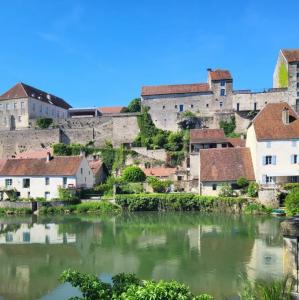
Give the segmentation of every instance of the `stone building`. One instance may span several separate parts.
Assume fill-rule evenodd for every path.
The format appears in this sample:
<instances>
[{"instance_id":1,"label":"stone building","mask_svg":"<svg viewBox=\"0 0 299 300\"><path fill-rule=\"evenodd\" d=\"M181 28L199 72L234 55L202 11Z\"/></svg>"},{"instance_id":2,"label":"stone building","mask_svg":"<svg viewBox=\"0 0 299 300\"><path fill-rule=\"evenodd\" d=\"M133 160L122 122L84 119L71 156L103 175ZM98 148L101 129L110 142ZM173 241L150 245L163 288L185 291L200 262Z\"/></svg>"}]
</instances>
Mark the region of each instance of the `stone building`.
<instances>
[{"instance_id":1,"label":"stone building","mask_svg":"<svg viewBox=\"0 0 299 300\"><path fill-rule=\"evenodd\" d=\"M54 119L66 119L68 116L68 110L71 106L62 99L53 95L30 86L23 83L17 83L16 85L0 96L0 130L12 130L29 127L32 120L34 120L40 117L46 117Z\"/></svg>"},{"instance_id":2,"label":"stone building","mask_svg":"<svg viewBox=\"0 0 299 300\"><path fill-rule=\"evenodd\" d=\"M293 107L299 108L299 49L284 49L279 52L278 58L273 77L273 87L259 92L254 92L250 90L233 90L233 79L231 73L227 70L215 70L207 69L208 73L208 78L207 83L151 86L143 86L141 92L142 105L150 108L149 111L156 126L161 129L174 131L178 129L178 123L184 115L184 112L189 111L197 115L202 119L204 127L217 128L220 120L232 116L236 116L237 132L245 132L250 120L255 111L259 111L268 103L288 102Z\"/></svg>"}]
</instances>

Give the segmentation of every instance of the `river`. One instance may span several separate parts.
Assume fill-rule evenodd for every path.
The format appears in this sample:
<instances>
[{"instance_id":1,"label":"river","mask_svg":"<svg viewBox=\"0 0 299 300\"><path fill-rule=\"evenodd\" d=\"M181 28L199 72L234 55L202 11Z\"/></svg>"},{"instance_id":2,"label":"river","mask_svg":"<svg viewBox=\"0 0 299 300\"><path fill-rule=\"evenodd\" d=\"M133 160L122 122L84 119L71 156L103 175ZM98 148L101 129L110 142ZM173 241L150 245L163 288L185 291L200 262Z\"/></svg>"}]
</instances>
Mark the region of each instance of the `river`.
<instances>
[{"instance_id":1,"label":"river","mask_svg":"<svg viewBox=\"0 0 299 300\"><path fill-rule=\"evenodd\" d=\"M133 272L143 279L176 279L189 285L192 291L210 293L218 299L235 299L239 289L241 277L247 276L251 280L277 278L282 277L282 237L279 230L280 220L272 217L221 215L205 215L188 213L139 213L114 217L67 216L47 217L14 217L0 218L0 299L14 300L21 299L63 300L80 293L67 284L62 284L57 280L62 271L68 268L99 275L102 280L109 281L112 275L121 272Z\"/></svg>"}]
</instances>

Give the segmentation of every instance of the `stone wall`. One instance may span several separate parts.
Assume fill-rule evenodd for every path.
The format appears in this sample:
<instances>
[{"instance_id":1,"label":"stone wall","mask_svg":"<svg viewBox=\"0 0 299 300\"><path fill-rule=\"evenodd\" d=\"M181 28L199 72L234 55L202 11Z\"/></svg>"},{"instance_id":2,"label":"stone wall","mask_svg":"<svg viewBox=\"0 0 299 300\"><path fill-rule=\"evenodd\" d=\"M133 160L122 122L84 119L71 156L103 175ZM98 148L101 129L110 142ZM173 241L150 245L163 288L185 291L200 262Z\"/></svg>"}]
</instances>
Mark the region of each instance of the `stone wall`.
<instances>
[{"instance_id":1,"label":"stone wall","mask_svg":"<svg viewBox=\"0 0 299 300\"><path fill-rule=\"evenodd\" d=\"M151 158L157 160L163 161L165 162L167 158L167 155L165 150L163 149L153 150L149 150L145 148L147 147L133 147L130 149L146 157Z\"/></svg>"},{"instance_id":2,"label":"stone wall","mask_svg":"<svg viewBox=\"0 0 299 300\"><path fill-rule=\"evenodd\" d=\"M36 210L36 203L32 202L27 202L17 201L13 202L9 201L0 201L0 208L10 208L15 209L26 208L34 210L32 211Z\"/></svg>"}]
</instances>

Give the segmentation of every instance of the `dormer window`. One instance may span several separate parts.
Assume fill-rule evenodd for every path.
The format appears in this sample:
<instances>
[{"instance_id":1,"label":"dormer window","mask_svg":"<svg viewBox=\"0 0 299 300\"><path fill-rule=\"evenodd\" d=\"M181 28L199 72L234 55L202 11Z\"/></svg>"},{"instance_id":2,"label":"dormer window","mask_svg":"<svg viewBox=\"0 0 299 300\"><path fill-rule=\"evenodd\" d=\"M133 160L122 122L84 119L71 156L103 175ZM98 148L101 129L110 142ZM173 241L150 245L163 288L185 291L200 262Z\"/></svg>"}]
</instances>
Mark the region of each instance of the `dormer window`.
<instances>
[{"instance_id":1,"label":"dormer window","mask_svg":"<svg viewBox=\"0 0 299 300\"><path fill-rule=\"evenodd\" d=\"M225 80L221 80L220 82L220 86L225 86L226 83Z\"/></svg>"},{"instance_id":2,"label":"dormer window","mask_svg":"<svg viewBox=\"0 0 299 300\"><path fill-rule=\"evenodd\" d=\"M289 109L286 107L285 107L282 112L282 121L284 125L288 125L290 122Z\"/></svg>"}]
</instances>

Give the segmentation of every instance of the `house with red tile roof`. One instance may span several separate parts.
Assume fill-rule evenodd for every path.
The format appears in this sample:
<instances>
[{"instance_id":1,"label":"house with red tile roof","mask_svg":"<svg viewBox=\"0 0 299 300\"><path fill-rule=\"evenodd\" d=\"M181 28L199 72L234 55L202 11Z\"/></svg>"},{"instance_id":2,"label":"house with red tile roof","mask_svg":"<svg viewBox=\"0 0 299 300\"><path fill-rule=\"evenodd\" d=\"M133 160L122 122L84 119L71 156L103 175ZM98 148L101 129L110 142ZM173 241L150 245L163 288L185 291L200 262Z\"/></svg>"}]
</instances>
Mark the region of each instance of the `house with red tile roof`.
<instances>
[{"instance_id":1,"label":"house with red tile roof","mask_svg":"<svg viewBox=\"0 0 299 300\"><path fill-rule=\"evenodd\" d=\"M227 184L235 186L237 181L240 177L245 177L249 181L254 181L255 177L253 167L251 156L249 148L241 147L237 148L224 148L202 149L199 152L199 173L198 177L199 189L200 194L207 195L218 195L223 184Z\"/></svg>"},{"instance_id":2,"label":"house with red tile roof","mask_svg":"<svg viewBox=\"0 0 299 300\"><path fill-rule=\"evenodd\" d=\"M61 98L28 85L21 82L15 85L0 96L0 129L12 130L22 128L26 128L30 125L30 121L35 120L39 117L57 119L66 119L68 116L68 109L72 107L65 101Z\"/></svg>"},{"instance_id":3,"label":"house with red tile roof","mask_svg":"<svg viewBox=\"0 0 299 300\"><path fill-rule=\"evenodd\" d=\"M247 134L246 146L250 148L256 180L260 184L268 186L274 186L277 184L289 182L299 182L299 117L292 107L286 102L271 104L266 105L257 115L252 121L248 129Z\"/></svg>"},{"instance_id":4,"label":"house with red tile roof","mask_svg":"<svg viewBox=\"0 0 299 300\"><path fill-rule=\"evenodd\" d=\"M58 156L52 157L49 153L46 158L29 158L7 159L0 169L0 191L15 191L20 198L30 198L43 197L48 200L59 197L58 191L60 188L83 189L92 187L94 182L94 175L92 170L88 163L87 159L83 155L77 156Z\"/></svg>"},{"instance_id":5,"label":"house with red tile roof","mask_svg":"<svg viewBox=\"0 0 299 300\"><path fill-rule=\"evenodd\" d=\"M177 170L176 168L158 167L153 167L151 168L146 168L143 170L146 176L151 176L156 177L160 179L164 179L177 180L176 175Z\"/></svg>"}]
</instances>

